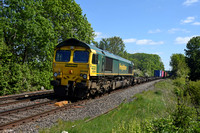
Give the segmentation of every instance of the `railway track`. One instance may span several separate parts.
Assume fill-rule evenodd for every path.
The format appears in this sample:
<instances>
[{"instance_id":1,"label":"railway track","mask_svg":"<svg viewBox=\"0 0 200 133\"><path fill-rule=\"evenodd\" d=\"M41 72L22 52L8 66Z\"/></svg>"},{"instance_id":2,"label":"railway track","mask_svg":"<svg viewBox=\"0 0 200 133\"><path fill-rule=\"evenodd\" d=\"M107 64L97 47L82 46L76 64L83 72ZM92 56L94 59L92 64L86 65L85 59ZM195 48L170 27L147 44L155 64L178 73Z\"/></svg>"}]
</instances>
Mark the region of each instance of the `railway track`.
<instances>
[{"instance_id":1,"label":"railway track","mask_svg":"<svg viewBox=\"0 0 200 133\"><path fill-rule=\"evenodd\" d=\"M22 107L17 108L4 111L1 111L0 114L0 118L2 116L9 115L15 113L22 112L20 111L25 111L29 109L32 109L40 107L46 105L53 104L58 101L56 100L50 100L52 101L43 102L35 104Z\"/></svg>"},{"instance_id":2,"label":"railway track","mask_svg":"<svg viewBox=\"0 0 200 133\"><path fill-rule=\"evenodd\" d=\"M16 95L12 95L8 96L0 97L0 107L6 106L19 103L31 101L37 99L48 97L52 97L54 94L52 90L48 91L43 91L31 93Z\"/></svg>"},{"instance_id":3,"label":"railway track","mask_svg":"<svg viewBox=\"0 0 200 133\"><path fill-rule=\"evenodd\" d=\"M54 103L57 101L55 100L51 101L50 101L37 104L24 107L14 109L1 112L0 113L0 119L3 119L4 122L6 118L2 116L6 116L7 117L8 115L13 117L13 113L15 116L16 114L14 114L23 111L26 111L32 109L30 110L36 109L38 113L33 114L26 117L22 117L16 120L7 121L0 124L0 131L3 130L15 127L15 126L26 123L32 121L33 121L39 118L44 117L57 112L60 111L72 108L78 106L78 107L82 104L88 100L84 100L80 101L70 104L68 104L62 107L58 107L54 106ZM44 106L47 106L48 108L41 111L38 111L39 106L40 107L44 108ZM18 117L20 116L18 115L17 115ZM9 116L8 118L10 118Z\"/></svg>"},{"instance_id":4,"label":"railway track","mask_svg":"<svg viewBox=\"0 0 200 133\"><path fill-rule=\"evenodd\" d=\"M87 100L83 100L69 104L66 105L62 107L58 107L53 104L57 101L55 100L54 100L38 103L36 104L23 107L7 110L0 112L0 131L7 129L10 129L19 125L27 123L49 115L52 114L54 114L60 111L63 111L67 109L75 108L84 107L84 103L85 105L91 99L85 99ZM112 93L116 93L120 91L123 91L133 86L130 86L122 89L118 89L109 93L106 93L102 96L104 96L108 95ZM98 96L94 98L97 99L101 98L101 96ZM14 119L13 118L17 117L18 118ZM12 118L11 120L7 120L11 118ZM30 113L27 112L31 111L30 112Z\"/></svg>"},{"instance_id":5,"label":"railway track","mask_svg":"<svg viewBox=\"0 0 200 133\"><path fill-rule=\"evenodd\" d=\"M37 115L40 115L47 111L58 108L59 107L54 106L54 103L58 101L56 100L49 100L51 101L47 101L38 103L35 104L22 107L11 109L3 111L0 112L0 131L6 129L13 127L19 124L26 123L29 117L29 120L34 120Z\"/></svg>"},{"instance_id":6,"label":"railway track","mask_svg":"<svg viewBox=\"0 0 200 133\"><path fill-rule=\"evenodd\" d=\"M57 100L53 99L54 98L54 94L52 90L48 91L40 91L22 94L5 96L0 97L0 131L7 128L1 128L2 127L6 127L2 125L7 125L7 124L12 122L13 121L19 120L25 117L26 116L34 114L32 113L26 113L31 110L37 112L42 112L46 111L45 108L46 107L51 108L47 106L49 106L54 104ZM50 107L53 108L53 107L54 106ZM40 111L37 110L40 109ZM48 98L50 99L47 99Z\"/></svg>"},{"instance_id":7,"label":"railway track","mask_svg":"<svg viewBox=\"0 0 200 133\"><path fill-rule=\"evenodd\" d=\"M65 109L78 108L83 107L83 106L86 102L92 100L90 99L86 99L84 100L79 101L69 104L68 104L62 107L58 107L53 104L56 102L57 102L57 100L53 100L45 102L38 103L36 104L30 105L23 107L16 108L3 111L0 112L0 131L7 129L12 128L25 123L30 122L43 117L47 116L51 114L54 114L60 111L67 110ZM27 112L31 110L31 112L38 112L36 113L30 113L30 115L25 115L23 114ZM96 99L100 98L100 96L98 97L96 97ZM12 117L17 117L16 119L12 119L14 118ZM114 90L113 92L110 93L114 93ZM12 118L11 120L8 119ZM107 94L106 94L104 95L109 95ZM40 109L41 108L43 109ZM27 117L24 117L25 116Z\"/></svg>"},{"instance_id":8,"label":"railway track","mask_svg":"<svg viewBox=\"0 0 200 133\"><path fill-rule=\"evenodd\" d=\"M0 101L12 100L11 99L13 100L14 98L16 100L17 99L31 97L40 95L44 95L51 94L55 91L51 90L46 90L48 91L39 91L27 93L14 95L2 96L0 97Z\"/></svg>"},{"instance_id":9,"label":"railway track","mask_svg":"<svg viewBox=\"0 0 200 133\"><path fill-rule=\"evenodd\" d=\"M43 91L41 92L31 93L25 94L15 95L0 97L0 131L10 128L12 128L18 125L26 123L51 114L56 112L61 111L67 108L71 108L84 102L85 101L82 101L67 105L63 107L59 107L54 105L58 100L53 98L54 94L53 95L53 91ZM38 102L38 98L39 99L44 100L41 98L51 98L47 100L49 101L44 101L40 102L40 100ZM24 107L24 104L28 104L29 105L25 105ZM18 105L21 104L22 104L23 102L23 105Z\"/></svg>"}]
</instances>

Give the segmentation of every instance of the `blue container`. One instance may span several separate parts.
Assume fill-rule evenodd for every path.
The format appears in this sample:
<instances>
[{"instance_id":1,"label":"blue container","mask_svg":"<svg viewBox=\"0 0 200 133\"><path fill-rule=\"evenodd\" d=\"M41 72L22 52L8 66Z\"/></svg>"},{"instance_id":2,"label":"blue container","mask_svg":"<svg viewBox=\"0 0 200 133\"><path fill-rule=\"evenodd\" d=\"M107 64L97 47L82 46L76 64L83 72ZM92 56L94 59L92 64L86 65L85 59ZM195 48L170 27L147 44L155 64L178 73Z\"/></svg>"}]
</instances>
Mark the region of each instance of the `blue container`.
<instances>
[{"instance_id":1,"label":"blue container","mask_svg":"<svg viewBox=\"0 0 200 133\"><path fill-rule=\"evenodd\" d=\"M162 70L154 70L154 77L162 77Z\"/></svg>"},{"instance_id":2,"label":"blue container","mask_svg":"<svg viewBox=\"0 0 200 133\"><path fill-rule=\"evenodd\" d=\"M159 77L159 70L154 70L154 77Z\"/></svg>"}]
</instances>

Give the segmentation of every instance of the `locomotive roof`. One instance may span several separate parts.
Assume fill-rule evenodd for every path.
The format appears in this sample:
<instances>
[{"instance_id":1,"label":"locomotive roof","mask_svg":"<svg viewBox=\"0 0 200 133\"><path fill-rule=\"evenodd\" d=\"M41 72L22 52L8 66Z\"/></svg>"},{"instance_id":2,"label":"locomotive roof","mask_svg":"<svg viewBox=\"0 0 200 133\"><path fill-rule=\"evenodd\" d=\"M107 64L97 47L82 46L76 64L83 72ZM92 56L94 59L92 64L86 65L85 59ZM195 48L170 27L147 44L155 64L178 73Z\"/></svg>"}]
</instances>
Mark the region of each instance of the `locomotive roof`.
<instances>
[{"instance_id":1,"label":"locomotive roof","mask_svg":"<svg viewBox=\"0 0 200 133\"><path fill-rule=\"evenodd\" d=\"M65 46L78 46L85 47L87 49L91 49L96 50L98 54L104 55L108 57L113 58L117 60L123 61L127 63L132 64L132 62L119 56L113 54L105 50L100 49L94 46L95 45L90 45L76 39L73 38L66 40L60 43L55 47L58 48Z\"/></svg>"},{"instance_id":2,"label":"locomotive roof","mask_svg":"<svg viewBox=\"0 0 200 133\"><path fill-rule=\"evenodd\" d=\"M89 45L83 42L73 38L66 40L60 43L55 47L58 48L65 46L80 46L84 47L88 49L90 49Z\"/></svg>"}]
</instances>

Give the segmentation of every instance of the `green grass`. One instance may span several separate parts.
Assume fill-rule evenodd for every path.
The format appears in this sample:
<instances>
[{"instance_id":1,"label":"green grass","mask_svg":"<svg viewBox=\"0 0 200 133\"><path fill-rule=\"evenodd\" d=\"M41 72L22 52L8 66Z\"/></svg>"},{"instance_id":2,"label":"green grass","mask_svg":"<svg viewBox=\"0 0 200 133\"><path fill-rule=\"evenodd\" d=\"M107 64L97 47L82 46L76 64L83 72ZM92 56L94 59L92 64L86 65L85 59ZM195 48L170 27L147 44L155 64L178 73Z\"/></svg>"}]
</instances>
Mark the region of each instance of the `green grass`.
<instances>
[{"instance_id":1,"label":"green grass","mask_svg":"<svg viewBox=\"0 0 200 133\"><path fill-rule=\"evenodd\" d=\"M166 80L156 84L154 90L148 91L138 94L134 95L135 100L129 103L122 103L119 107L108 113L94 119L88 122L84 121L88 119L71 122L65 122L61 120L59 120L57 125L54 126L50 129L44 129L39 132L44 133L52 133L56 132L59 133L63 131L67 131L70 133L78 133L76 132L85 133L99 133L118 132L122 132L127 130L131 131L135 128L140 128L138 125L139 123L144 122L150 120L168 117L169 113L170 113L175 110L176 106L176 99L174 94L173 91L174 86L172 84L171 80Z\"/></svg>"}]
</instances>

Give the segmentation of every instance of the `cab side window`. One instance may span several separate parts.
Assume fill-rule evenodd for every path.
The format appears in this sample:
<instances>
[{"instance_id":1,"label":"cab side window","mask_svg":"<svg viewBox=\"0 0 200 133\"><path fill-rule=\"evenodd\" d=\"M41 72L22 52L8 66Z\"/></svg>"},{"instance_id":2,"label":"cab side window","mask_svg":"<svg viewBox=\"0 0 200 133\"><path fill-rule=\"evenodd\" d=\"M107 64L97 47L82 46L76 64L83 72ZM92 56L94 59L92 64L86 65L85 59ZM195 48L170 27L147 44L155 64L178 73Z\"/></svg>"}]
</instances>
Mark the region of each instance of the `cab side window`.
<instances>
[{"instance_id":1,"label":"cab side window","mask_svg":"<svg viewBox=\"0 0 200 133\"><path fill-rule=\"evenodd\" d=\"M92 64L98 64L98 54L93 54L92 60Z\"/></svg>"},{"instance_id":2,"label":"cab side window","mask_svg":"<svg viewBox=\"0 0 200 133\"><path fill-rule=\"evenodd\" d=\"M128 74L129 72L131 75L133 68L132 66L131 66L129 66Z\"/></svg>"},{"instance_id":3,"label":"cab side window","mask_svg":"<svg viewBox=\"0 0 200 133\"><path fill-rule=\"evenodd\" d=\"M113 59L112 58L106 57L105 71L112 71L113 65Z\"/></svg>"}]
</instances>

